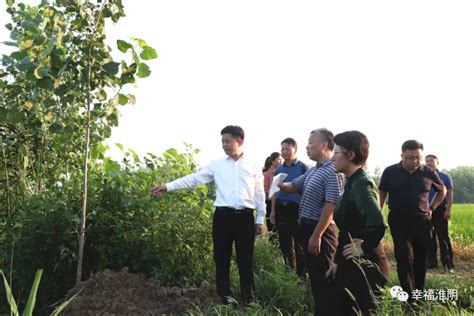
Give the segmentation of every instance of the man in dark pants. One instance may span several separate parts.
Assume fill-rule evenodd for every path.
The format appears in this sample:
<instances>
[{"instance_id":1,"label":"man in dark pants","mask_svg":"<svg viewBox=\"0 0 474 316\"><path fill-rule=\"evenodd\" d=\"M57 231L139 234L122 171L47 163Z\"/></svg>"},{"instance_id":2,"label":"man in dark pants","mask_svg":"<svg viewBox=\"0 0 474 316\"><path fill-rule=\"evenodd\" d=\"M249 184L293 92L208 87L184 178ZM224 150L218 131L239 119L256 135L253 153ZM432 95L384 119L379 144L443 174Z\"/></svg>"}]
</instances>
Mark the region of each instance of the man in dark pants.
<instances>
[{"instance_id":1,"label":"man in dark pants","mask_svg":"<svg viewBox=\"0 0 474 316\"><path fill-rule=\"evenodd\" d=\"M291 269L296 270L298 277L304 277L306 273L304 258L304 254L301 239L298 232L298 226L299 206L301 199L301 194L297 193L287 194L280 191L271 198L272 210L270 216L270 221L277 227L279 244L285 262ZM285 162L276 169L275 175L282 173L288 174L284 181L290 181L307 172L308 168L303 162L298 160L296 156L297 148L297 142L292 138L286 138L281 143L281 154Z\"/></svg>"},{"instance_id":2,"label":"man in dark pants","mask_svg":"<svg viewBox=\"0 0 474 316\"><path fill-rule=\"evenodd\" d=\"M249 159L243 150L244 132L240 126L227 126L221 131L222 141L222 146L226 156L213 162L196 173L183 177L167 184L158 186L152 189L153 196L158 197L169 191L181 189L191 189L202 183L214 182L216 187L216 199L214 203L216 209L214 214L212 232L214 251L214 258L216 266L216 283L217 291L224 304L228 303L228 299L231 295L229 276L233 242L235 242L237 264L240 276L240 285L242 299L246 304L254 300L254 284L252 264L255 236L262 233L263 223L265 216L265 198L263 184L263 176L260 168L256 161ZM254 225L253 211L257 208L257 214Z\"/></svg>"},{"instance_id":3,"label":"man in dark pants","mask_svg":"<svg viewBox=\"0 0 474 316\"><path fill-rule=\"evenodd\" d=\"M342 193L344 184L343 176L335 172L334 163L331 159L334 146L333 133L324 128L311 131L306 149L310 159L317 162L316 167L310 169L303 175L290 182L286 182L278 185L283 192L292 193L298 192L302 194L299 219L299 228L302 240L306 265L308 270L313 297L315 304L315 315L334 315L335 297L334 287L329 282L325 275L333 260L337 245L336 227L332 218L336 203Z\"/></svg>"},{"instance_id":4,"label":"man in dark pants","mask_svg":"<svg viewBox=\"0 0 474 316\"><path fill-rule=\"evenodd\" d=\"M394 245L395 256L397 263L397 271L400 284L404 291L411 296L414 289L423 290L426 274L427 252L431 246L430 231L432 210L440 204L446 193L446 189L436 171L421 164L423 148L423 144L415 140L406 140L402 146L401 162L388 167L383 171L380 182L379 189L381 209L382 209L388 193L388 205L390 210L388 220ZM438 192L430 207L428 196L433 185Z\"/></svg>"},{"instance_id":5,"label":"man in dark pants","mask_svg":"<svg viewBox=\"0 0 474 316\"><path fill-rule=\"evenodd\" d=\"M451 211L453 202L453 186L451 178L445 173L438 170L438 158L434 155L427 155L425 158L425 164L429 167L437 171L447 190L446 196L437 208L433 211L432 218L432 222L434 229L432 236L432 240L433 244L428 253L428 268L435 268L438 266L437 259L437 240L438 238L441 257L441 261L445 269L450 273L454 273L453 254L452 248L448 232L448 221L451 215ZM432 201L436 194L436 190L432 188L429 195L429 200Z\"/></svg>"}]
</instances>

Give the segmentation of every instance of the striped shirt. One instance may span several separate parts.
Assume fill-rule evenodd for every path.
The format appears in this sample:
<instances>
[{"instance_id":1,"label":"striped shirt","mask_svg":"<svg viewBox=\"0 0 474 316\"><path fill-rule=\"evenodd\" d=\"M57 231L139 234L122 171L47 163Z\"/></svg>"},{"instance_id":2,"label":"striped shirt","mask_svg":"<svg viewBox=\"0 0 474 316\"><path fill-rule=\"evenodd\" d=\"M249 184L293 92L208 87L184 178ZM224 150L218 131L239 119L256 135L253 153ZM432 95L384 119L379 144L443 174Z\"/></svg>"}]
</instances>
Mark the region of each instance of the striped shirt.
<instances>
[{"instance_id":1,"label":"striped shirt","mask_svg":"<svg viewBox=\"0 0 474 316\"><path fill-rule=\"evenodd\" d=\"M344 183L344 175L335 172L334 163L332 160L327 160L308 170L304 175L303 175L293 180L292 182L296 187L298 192L302 193L302 196L299 213L300 219L303 218L313 220L319 220L326 202L336 203L343 191Z\"/></svg>"}]
</instances>

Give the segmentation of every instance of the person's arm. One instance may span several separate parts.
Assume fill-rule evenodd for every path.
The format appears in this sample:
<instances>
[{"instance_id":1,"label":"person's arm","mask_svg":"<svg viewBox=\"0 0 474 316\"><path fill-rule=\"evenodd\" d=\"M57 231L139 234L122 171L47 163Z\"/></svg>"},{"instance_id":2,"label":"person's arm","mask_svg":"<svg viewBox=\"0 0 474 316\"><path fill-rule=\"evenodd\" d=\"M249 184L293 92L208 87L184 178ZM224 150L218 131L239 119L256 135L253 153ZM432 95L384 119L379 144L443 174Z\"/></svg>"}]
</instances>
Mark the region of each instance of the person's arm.
<instances>
[{"instance_id":1,"label":"person's arm","mask_svg":"<svg viewBox=\"0 0 474 316\"><path fill-rule=\"evenodd\" d=\"M447 191L446 187L441 179L439 175L435 170L433 173L432 184L435 188L438 191L433 200L431 203L430 207L433 211L434 210L440 205L446 196Z\"/></svg>"},{"instance_id":2,"label":"person's arm","mask_svg":"<svg viewBox=\"0 0 474 316\"><path fill-rule=\"evenodd\" d=\"M268 195L272 179L272 176L270 171L269 170L264 173L264 189L265 195L267 199L269 198Z\"/></svg>"},{"instance_id":3,"label":"person's arm","mask_svg":"<svg viewBox=\"0 0 474 316\"><path fill-rule=\"evenodd\" d=\"M210 167L206 167L194 173L165 184L160 185L151 189L151 192L154 197L161 197L164 193L181 189L191 189L202 183L208 183L213 181L213 172Z\"/></svg>"},{"instance_id":4,"label":"person's arm","mask_svg":"<svg viewBox=\"0 0 474 316\"><path fill-rule=\"evenodd\" d=\"M379 191L379 196L380 208L383 212L383 208L387 198L387 195L390 190L389 189L389 175L388 168L385 168L383 172L381 177L378 189Z\"/></svg>"},{"instance_id":5,"label":"person's arm","mask_svg":"<svg viewBox=\"0 0 474 316\"><path fill-rule=\"evenodd\" d=\"M321 238L324 233L328 227L331 223L333 218L333 214L336 204L331 202L326 202L321 215L311 237L310 238L308 244L308 251L315 255L319 255L320 253L321 242Z\"/></svg>"},{"instance_id":6,"label":"person's arm","mask_svg":"<svg viewBox=\"0 0 474 316\"><path fill-rule=\"evenodd\" d=\"M357 181L353 186L354 200L357 208L365 219L365 227L360 232L357 237L362 239L363 241L360 246L363 252L364 253L368 253L377 247L385 234L386 226L380 206L380 202L378 200L377 190L373 181Z\"/></svg>"},{"instance_id":7,"label":"person's arm","mask_svg":"<svg viewBox=\"0 0 474 316\"><path fill-rule=\"evenodd\" d=\"M379 189L380 204L380 208L382 211L386 200L387 194L388 193Z\"/></svg>"},{"instance_id":8,"label":"person's arm","mask_svg":"<svg viewBox=\"0 0 474 316\"><path fill-rule=\"evenodd\" d=\"M453 189L447 189L446 197L447 199L447 203L446 210L444 214L444 218L447 220L449 220L451 216L451 212L453 203Z\"/></svg>"},{"instance_id":9,"label":"person's arm","mask_svg":"<svg viewBox=\"0 0 474 316\"><path fill-rule=\"evenodd\" d=\"M255 232L258 236L263 233L263 223L265 218L266 210L265 197L263 175L257 166L255 173L255 202L257 213L255 220Z\"/></svg>"},{"instance_id":10,"label":"person's arm","mask_svg":"<svg viewBox=\"0 0 474 316\"><path fill-rule=\"evenodd\" d=\"M297 192L297 188L295 184L292 182L284 182L277 185L280 189L282 191L286 193L295 193Z\"/></svg>"},{"instance_id":11,"label":"person's arm","mask_svg":"<svg viewBox=\"0 0 474 316\"><path fill-rule=\"evenodd\" d=\"M271 198L271 208L270 221L274 226L276 223L276 206L277 194L274 194Z\"/></svg>"}]
</instances>

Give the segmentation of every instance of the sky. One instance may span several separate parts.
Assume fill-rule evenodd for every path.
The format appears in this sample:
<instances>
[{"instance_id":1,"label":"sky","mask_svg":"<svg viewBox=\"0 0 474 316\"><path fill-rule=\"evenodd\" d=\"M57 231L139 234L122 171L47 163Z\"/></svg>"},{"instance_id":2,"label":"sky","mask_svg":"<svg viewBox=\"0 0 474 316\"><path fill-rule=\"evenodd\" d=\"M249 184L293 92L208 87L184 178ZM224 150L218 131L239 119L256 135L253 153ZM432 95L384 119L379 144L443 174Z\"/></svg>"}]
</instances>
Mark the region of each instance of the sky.
<instances>
[{"instance_id":1,"label":"sky","mask_svg":"<svg viewBox=\"0 0 474 316\"><path fill-rule=\"evenodd\" d=\"M227 125L240 125L245 131L244 151L261 160L262 165L271 152L280 150L280 142L287 137L293 137L299 144L298 157L309 163L305 149L309 133L315 128L326 127L335 134L355 129L367 134L370 142L369 169L382 168L400 161L401 144L407 139L417 139L424 144L425 154L434 153L440 158L440 169L449 169L464 165L474 165L473 127L474 121L469 113L474 102L474 18L474 2L470 1L247 1L199 1L123 0L127 16L109 27L108 42L116 50L115 39L141 38L158 51L159 58L148 63L152 71L151 77L139 80L134 88L127 90L136 96L137 103L121 108L120 125L114 129L109 141L111 156L121 157L114 143L120 143L142 155L149 152L159 155L168 148L184 149L185 142L202 151L195 159L202 165L222 156L220 130ZM4 0L0 5L0 20L2 25L8 22ZM0 31L0 41L7 40L8 34L3 27Z\"/></svg>"}]
</instances>

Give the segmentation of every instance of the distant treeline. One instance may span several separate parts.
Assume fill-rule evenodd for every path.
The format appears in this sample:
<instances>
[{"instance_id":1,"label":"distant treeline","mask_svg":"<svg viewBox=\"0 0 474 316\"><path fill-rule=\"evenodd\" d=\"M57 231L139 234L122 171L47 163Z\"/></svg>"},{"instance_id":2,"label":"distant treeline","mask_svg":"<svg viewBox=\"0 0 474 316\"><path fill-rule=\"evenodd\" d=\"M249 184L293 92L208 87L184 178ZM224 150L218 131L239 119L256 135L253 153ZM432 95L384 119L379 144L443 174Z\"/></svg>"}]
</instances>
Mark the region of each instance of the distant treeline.
<instances>
[{"instance_id":1,"label":"distant treeline","mask_svg":"<svg viewBox=\"0 0 474 316\"><path fill-rule=\"evenodd\" d=\"M453 182L454 192L454 203L474 203L474 166L461 166L453 169L447 170L443 170L443 172L447 173L451 178Z\"/></svg>"}]
</instances>

